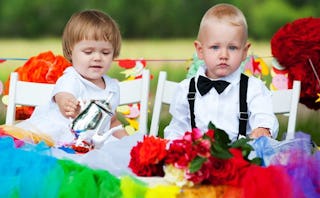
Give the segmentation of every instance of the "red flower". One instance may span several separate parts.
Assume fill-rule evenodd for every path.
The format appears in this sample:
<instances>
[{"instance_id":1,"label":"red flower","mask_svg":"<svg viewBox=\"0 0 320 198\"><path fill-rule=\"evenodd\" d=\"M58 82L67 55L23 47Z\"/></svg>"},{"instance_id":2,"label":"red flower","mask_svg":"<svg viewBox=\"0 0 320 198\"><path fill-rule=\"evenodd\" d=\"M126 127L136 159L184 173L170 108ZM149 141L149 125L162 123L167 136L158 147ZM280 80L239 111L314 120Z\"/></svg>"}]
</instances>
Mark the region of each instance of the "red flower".
<instances>
[{"instance_id":1,"label":"red flower","mask_svg":"<svg viewBox=\"0 0 320 198\"><path fill-rule=\"evenodd\" d=\"M198 156L208 158L211 154L210 155L211 142L209 140L205 139L201 140L200 140L195 143L194 148Z\"/></svg>"},{"instance_id":2,"label":"red flower","mask_svg":"<svg viewBox=\"0 0 320 198\"><path fill-rule=\"evenodd\" d=\"M163 165L165 168L165 178L170 182L180 185L190 185L204 183L210 183L214 185L226 185L241 186L241 178L247 171L250 164L244 156L252 149L247 143L248 139L244 139L238 140L231 144L227 134L222 130L217 128L210 122L209 129L206 133L202 134L199 129L195 129L190 132L185 132L185 135L180 139L173 140L167 150L167 154L160 155L158 150L151 148L159 142L158 138L149 139L145 138L143 142L139 142L131 151L131 158L129 166L137 175L144 176L153 176L163 174ZM164 153L165 146L163 146L160 153Z\"/></svg>"},{"instance_id":3,"label":"red flower","mask_svg":"<svg viewBox=\"0 0 320 198\"><path fill-rule=\"evenodd\" d=\"M160 161L165 157L167 153L166 149L166 145L168 141L164 139L153 137L155 136L144 136L144 140L139 151L140 156L139 157L139 161L140 161L142 165L152 164L156 164Z\"/></svg>"},{"instance_id":4,"label":"red flower","mask_svg":"<svg viewBox=\"0 0 320 198\"><path fill-rule=\"evenodd\" d=\"M131 157L131 159L129 163L129 167L131 168L133 172L139 176L162 176L164 175L163 168L163 161L167 154L166 148L167 140L159 138L152 136L144 136L143 142L138 142L138 144L134 147L132 149L130 153Z\"/></svg>"},{"instance_id":5,"label":"red flower","mask_svg":"<svg viewBox=\"0 0 320 198\"><path fill-rule=\"evenodd\" d=\"M192 173L189 171L187 171L186 175L186 179L193 182L195 184L199 184L206 181L209 178L211 170L212 170L212 165L210 161L208 160L203 164L199 170L193 173Z\"/></svg>"},{"instance_id":6,"label":"red flower","mask_svg":"<svg viewBox=\"0 0 320 198\"><path fill-rule=\"evenodd\" d=\"M297 80L301 81L301 87L300 102L310 108L315 110L320 109L319 103L315 103L317 95L320 91L320 86L316 78L316 76L309 62L309 58L312 62L319 77L320 75L320 18L305 18L299 19L285 25L276 32L271 41L271 48L272 54L282 66L288 70L289 88L292 87L293 80Z\"/></svg>"},{"instance_id":7,"label":"red flower","mask_svg":"<svg viewBox=\"0 0 320 198\"><path fill-rule=\"evenodd\" d=\"M207 137L210 137L208 138L212 141L214 141L214 130L209 129L205 134Z\"/></svg>"},{"instance_id":8,"label":"red flower","mask_svg":"<svg viewBox=\"0 0 320 198\"><path fill-rule=\"evenodd\" d=\"M187 168L190 162L197 156L197 152L193 149L192 142L184 139L179 139L175 140L171 143L169 148L167 158L166 156L165 163L168 164L173 164L175 167L180 168Z\"/></svg>"},{"instance_id":9,"label":"red flower","mask_svg":"<svg viewBox=\"0 0 320 198\"><path fill-rule=\"evenodd\" d=\"M248 170L250 163L244 159L242 155L241 150L237 149L230 149L230 151L233 155L233 157L229 159L223 159L213 158L215 157L210 158L211 164L211 169L209 179L210 183L214 185L227 185L240 186L242 177L244 173Z\"/></svg>"}]
</instances>

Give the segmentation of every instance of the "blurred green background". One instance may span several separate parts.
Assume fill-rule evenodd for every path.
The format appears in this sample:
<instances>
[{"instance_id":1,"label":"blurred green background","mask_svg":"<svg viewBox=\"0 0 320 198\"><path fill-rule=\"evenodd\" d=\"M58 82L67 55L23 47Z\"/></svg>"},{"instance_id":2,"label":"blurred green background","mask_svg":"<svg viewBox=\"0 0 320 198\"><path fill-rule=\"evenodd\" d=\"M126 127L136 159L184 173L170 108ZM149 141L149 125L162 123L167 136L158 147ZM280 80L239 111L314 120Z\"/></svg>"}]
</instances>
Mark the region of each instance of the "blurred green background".
<instances>
[{"instance_id":1,"label":"blurred green background","mask_svg":"<svg viewBox=\"0 0 320 198\"><path fill-rule=\"evenodd\" d=\"M271 60L270 40L275 32L282 26L299 18L310 17L319 17L320 0L228 0L224 1L210 0L137 0L133 1L127 0L35 0L31 1L23 0L0 0L0 58L29 58L42 52L50 50L55 54L62 54L60 37L65 24L69 18L74 12L91 8L99 9L108 13L118 22L123 38L122 50L119 58L170 59L191 59L194 52L193 41L196 37L200 20L205 11L214 4L223 2L235 4L243 11L247 19L249 27L249 38L252 43L250 53L261 57L269 64ZM175 61L163 62L148 62L147 66L151 71L153 78L151 82L150 109L149 119L151 116L153 100L159 70L167 70L169 80L179 81L186 77L188 67L191 63L187 61ZM314 141L319 145L320 139L318 133L320 129L320 112L309 109L300 104L296 129L311 134ZM7 61L0 64L0 80L4 82L12 70L24 64L24 61ZM123 69L114 64L109 74L119 79L124 79L124 75L120 73ZM160 131L169 123L171 117L167 114L163 114L161 122ZM0 101L0 124L4 124L5 107ZM278 117L280 121L280 132L285 131L287 119L283 117Z\"/></svg>"}]
</instances>

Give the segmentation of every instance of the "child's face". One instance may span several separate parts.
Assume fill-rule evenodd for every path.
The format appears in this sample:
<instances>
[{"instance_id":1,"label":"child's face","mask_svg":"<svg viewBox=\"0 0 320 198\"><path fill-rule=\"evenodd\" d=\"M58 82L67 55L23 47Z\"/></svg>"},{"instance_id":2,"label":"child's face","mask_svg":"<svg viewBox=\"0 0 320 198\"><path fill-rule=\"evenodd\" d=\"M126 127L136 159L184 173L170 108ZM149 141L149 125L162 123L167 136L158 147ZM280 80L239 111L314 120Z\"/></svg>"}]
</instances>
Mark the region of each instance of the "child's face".
<instances>
[{"instance_id":1,"label":"child's face","mask_svg":"<svg viewBox=\"0 0 320 198\"><path fill-rule=\"evenodd\" d=\"M239 68L242 61L246 58L247 54L250 44L246 43L245 36L243 29L239 26L235 26L224 22L215 21L205 25L203 30L199 36L199 40L194 42L195 47L199 58L204 60L207 68L206 75L210 78L216 79L219 78L224 77L229 75Z\"/></svg>"},{"instance_id":2,"label":"child's face","mask_svg":"<svg viewBox=\"0 0 320 198\"><path fill-rule=\"evenodd\" d=\"M78 73L84 78L96 84L101 83L101 79L102 75L106 73L109 69L111 65L113 58L114 49L111 43L107 41L83 40L74 45L72 52L72 62L73 66Z\"/></svg>"}]
</instances>

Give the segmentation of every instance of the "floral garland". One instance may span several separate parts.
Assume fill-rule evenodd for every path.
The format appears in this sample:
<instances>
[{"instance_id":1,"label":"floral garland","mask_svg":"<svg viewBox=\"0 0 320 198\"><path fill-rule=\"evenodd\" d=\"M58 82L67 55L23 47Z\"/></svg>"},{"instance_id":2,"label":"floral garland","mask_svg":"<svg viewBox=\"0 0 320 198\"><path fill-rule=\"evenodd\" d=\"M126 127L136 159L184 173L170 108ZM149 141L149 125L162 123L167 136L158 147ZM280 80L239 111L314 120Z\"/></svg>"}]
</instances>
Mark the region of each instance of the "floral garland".
<instances>
[{"instance_id":1,"label":"floral garland","mask_svg":"<svg viewBox=\"0 0 320 198\"><path fill-rule=\"evenodd\" d=\"M217 128L210 122L209 129L206 133L202 134L199 129L194 129L190 132L186 132L184 136L180 139L174 140L170 142L167 140L151 136L145 136L143 142L139 142L131 151L131 159L129 165L133 172L139 176L163 176L169 182L179 186L192 186L197 184L208 183L215 185L227 185L240 186L241 178L253 164L261 164L260 158L248 159L248 154L254 149L247 143L250 139L240 139L232 143L227 135L224 131ZM170 143L167 150L168 141Z\"/></svg>"}]
</instances>

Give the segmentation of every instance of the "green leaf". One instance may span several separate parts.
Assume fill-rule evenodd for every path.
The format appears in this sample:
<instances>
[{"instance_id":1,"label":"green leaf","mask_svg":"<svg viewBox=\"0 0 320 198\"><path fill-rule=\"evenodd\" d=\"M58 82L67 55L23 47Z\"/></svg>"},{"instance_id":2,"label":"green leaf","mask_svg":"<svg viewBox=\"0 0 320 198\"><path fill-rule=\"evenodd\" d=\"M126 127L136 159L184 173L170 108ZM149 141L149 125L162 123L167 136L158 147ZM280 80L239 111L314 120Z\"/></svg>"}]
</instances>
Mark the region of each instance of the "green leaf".
<instances>
[{"instance_id":1,"label":"green leaf","mask_svg":"<svg viewBox=\"0 0 320 198\"><path fill-rule=\"evenodd\" d=\"M189 168L190 173L193 173L197 171L201 168L203 164L207 159L202 157L197 156L194 160L191 161Z\"/></svg>"},{"instance_id":2,"label":"green leaf","mask_svg":"<svg viewBox=\"0 0 320 198\"><path fill-rule=\"evenodd\" d=\"M210 121L208 125L208 129L215 130L216 130L216 128L214 124Z\"/></svg>"},{"instance_id":3,"label":"green leaf","mask_svg":"<svg viewBox=\"0 0 320 198\"><path fill-rule=\"evenodd\" d=\"M241 145L247 144L248 141L249 143L250 139L246 138L241 138L237 140L231 144L231 147L234 148L240 148L243 146Z\"/></svg>"},{"instance_id":4,"label":"green leaf","mask_svg":"<svg viewBox=\"0 0 320 198\"><path fill-rule=\"evenodd\" d=\"M228 135L225 131L218 128L216 128L216 126L211 122L209 122L208 127L208 129L214 130L214 140L219 143L219 144L223 146L221 147L227 148L229 143L232 141L230 140Z\"/></svg>"},{"instance_id":5,"label":"green leaf","mask_svg":"<svg viewBox=\"0 0 320 198\"><path fill-rule=\"evenodd\" d=\"M222 147L227 148L229 144L232 141L229 138L228 134L224 131L220 129L216 129L214 135L214 137L215 141L219 143Z\"/></svg>"},{"instance_id":6,"label":"green leaf","mask_svg":"<svg viewBox=\"0 0 320 198\"><path fill-rule=\"evenodd\" d=\"M228 159L232 157L233 155L229 152L230 151L219 144L220 143L214 142L216 143L212 144L211 150L211 154L216 157L222 159Z\"/></svg>"},{"instance_id":7,"label":"green leaf","mask_svg":"<svg viewBox=\"0 0 320 198\"><path fill-rule=\"evenodd\" d=\"M243 154L244 158L247 158L250 153L250 152L254 150L252 146L251 145L247 143L248 141L249 143L250 139L242 138L240 139L239 139L233 143L231 145L232 148L238 148L242 150L242 156Z\"/></svg>"},{"instance_id":8,"label":"green leaf","mask_svg":"<svg viewBox=\"0 0 320 198\"><path fill-rule=\"evenodd\" d=\"M251 159L253 160L249 160L250 163L255 164L260 166L262 163L262 159L258 157L255 158Z\"/></svg>"}]
</instances>

